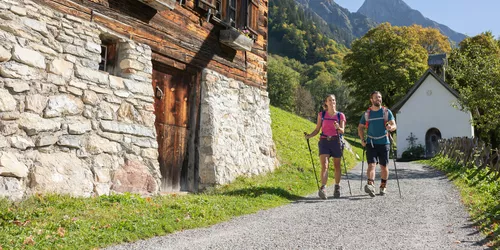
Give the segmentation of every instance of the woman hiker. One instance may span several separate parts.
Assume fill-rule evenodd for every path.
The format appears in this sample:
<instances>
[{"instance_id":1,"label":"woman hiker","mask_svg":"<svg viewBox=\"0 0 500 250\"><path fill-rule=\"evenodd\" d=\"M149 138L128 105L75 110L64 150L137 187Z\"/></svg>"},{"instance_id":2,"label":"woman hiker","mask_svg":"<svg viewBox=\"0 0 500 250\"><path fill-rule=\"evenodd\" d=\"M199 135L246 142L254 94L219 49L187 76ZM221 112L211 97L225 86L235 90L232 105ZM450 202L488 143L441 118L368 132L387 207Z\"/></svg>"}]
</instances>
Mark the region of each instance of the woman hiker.
<instances>
[{"instance_id":1,"label":"woman hiker","mask_svg":"<svg viewBox=\"0 0 500 250\"><path fill-rule=\"evenodd\" d=\"M335 95L331 94L325 98L322 112L318 113L317 120L317 126L313 132L305 135L306 139L312 138L319 133L320 129L322 131L318 145L321 165L321 181L322 185L318 193L319 197L323 199L327 199L326 188L328 177L329 158L333 157L335 172L335 179L334 198L340 198L340 192L341 168L342 144L340 135L344 133L346 119L344 114L336 110L336 100Z\"/></svg>"}]
</instances>

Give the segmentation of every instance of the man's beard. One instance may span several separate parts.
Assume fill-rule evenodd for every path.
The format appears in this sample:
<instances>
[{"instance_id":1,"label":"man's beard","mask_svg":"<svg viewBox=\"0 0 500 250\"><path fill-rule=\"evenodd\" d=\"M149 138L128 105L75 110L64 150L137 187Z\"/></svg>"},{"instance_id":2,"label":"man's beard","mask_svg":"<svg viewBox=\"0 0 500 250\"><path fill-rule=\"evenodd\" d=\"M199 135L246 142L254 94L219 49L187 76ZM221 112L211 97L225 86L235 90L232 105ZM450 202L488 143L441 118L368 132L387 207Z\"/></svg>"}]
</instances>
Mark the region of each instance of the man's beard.
<instances>
[{"instance_id":1,"label":"man's beard","mask_svg":"<svg viewBox=\"0 0 500 250\"><path fill-rule=\"evenodd\" d=\"M374 102L374 106L379 107L381 106L381 103L378 102Z\"/></svg>"}]
</instances>

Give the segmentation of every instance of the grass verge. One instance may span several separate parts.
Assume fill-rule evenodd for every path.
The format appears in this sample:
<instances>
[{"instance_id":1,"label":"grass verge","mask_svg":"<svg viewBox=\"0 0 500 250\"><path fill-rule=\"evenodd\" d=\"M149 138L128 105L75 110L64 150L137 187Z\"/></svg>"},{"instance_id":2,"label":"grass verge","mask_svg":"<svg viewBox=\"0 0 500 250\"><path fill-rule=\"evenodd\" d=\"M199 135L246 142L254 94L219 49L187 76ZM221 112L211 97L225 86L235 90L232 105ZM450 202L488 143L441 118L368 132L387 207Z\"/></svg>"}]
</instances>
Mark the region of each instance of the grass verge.
<instances>
[{"instance_id":1,"label":"grass verge","mask_svg":"<svg viewBox=\"0 0 500 250\"><path fill-rule=\"evenodd\" d=\"M437 156L429 160L423 160L418 162L432 166L447 173L448 178L453 181L455 185L459 188L462 197L462 201L467 208L475 226L486 235L486 240L485 245L495 249L500 249L500 181L495 178L495 173L490 173L486 170L479 170L476 168L465 168L459 165L447 158L441 156Z\"/></svg>"},{"instance_id":2,"label":"grass verge","mask_svg":"<svg viewBox=\"0 0 500 250\"><path fill-rule=\"evenodd\" d=\"M315 192L317 188L308 147L302 133L314 130L315 124L271 106L271 112L273 136L281 166L273 172L265 175L239 178L231 184L211 189L199 194L161 196L146 198L130 194L105 196L90 198L76 198L60 195L37 195L16 203L0 200L0 249L92 249L171 233L176 231L212 225L234 217L255 212L259 210L272 208L292 202L305 195ZM317 139L310 139L312 154L316 171L319 175ZM346 162L350 170L357 162L352 154L346 152ZM329 171L330 175L330 184L333 180L333 171ZM348 140L354 141L354 137Z\"/></svg>"}]
</instances>

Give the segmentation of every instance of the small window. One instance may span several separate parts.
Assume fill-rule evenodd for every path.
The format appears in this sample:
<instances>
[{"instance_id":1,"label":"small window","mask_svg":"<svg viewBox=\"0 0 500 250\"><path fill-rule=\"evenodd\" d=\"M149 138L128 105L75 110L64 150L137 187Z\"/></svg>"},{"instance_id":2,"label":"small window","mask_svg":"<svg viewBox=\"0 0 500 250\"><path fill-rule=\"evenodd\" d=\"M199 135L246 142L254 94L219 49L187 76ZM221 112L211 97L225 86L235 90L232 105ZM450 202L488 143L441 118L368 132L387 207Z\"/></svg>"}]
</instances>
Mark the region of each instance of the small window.
<instances>
[{"instance_id":1,"label":"small window","mask_svg":"<svg viewBox=\"0 0 500 250\"><path fill-rule=\"evenodd\" d=\"M117 60L117 45L114 41L108 40L102 40L101 47L101 60L99 64L99 70L109 72L107 73L113 74L114 72Z\"/></svg>"}]
</instances>

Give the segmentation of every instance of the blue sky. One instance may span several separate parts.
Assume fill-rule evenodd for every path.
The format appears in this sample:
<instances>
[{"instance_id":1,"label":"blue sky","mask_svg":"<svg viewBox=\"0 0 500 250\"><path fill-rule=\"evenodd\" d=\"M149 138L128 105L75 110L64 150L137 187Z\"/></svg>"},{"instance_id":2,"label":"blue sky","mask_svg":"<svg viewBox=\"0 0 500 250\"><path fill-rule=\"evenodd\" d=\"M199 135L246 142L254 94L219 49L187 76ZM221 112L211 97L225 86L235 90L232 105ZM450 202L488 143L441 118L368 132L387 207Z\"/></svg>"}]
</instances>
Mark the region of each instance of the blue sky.
<instances>
[{"instance_id":1,"label":"blue sky","mask_svg":"<svg viewBox=\"0 0 500 250\"><path fill-rule=\"evenodd\" d=\"M491 31L496 38L500 37L500 0L417 0L404 0L411 8L420 11L426 17L447 26L456 31L470 36L474 36L485 31ZM352 12L356 12L365 0L333 0L341 6L348 9Z\"/></svg>"}]
</instances>

